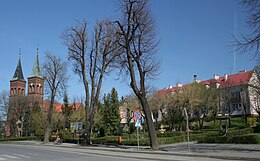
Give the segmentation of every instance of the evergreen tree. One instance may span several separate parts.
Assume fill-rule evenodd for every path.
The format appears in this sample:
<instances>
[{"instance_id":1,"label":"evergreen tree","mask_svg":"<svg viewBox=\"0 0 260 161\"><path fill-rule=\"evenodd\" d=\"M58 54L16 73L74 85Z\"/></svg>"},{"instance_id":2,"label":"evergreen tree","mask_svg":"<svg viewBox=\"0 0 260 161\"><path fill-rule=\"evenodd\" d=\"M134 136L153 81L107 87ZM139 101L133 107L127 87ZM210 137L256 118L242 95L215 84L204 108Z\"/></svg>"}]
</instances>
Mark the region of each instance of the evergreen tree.
<instances>
[{"instance_id":1,"label":"evergreen tree","mask_svg":"<svg viewBox=\"0 0 260 161\"><path fill-rule=\"evenodd\" d=\"M118 94L115 88L113 88L109 94L105 95L104 94L104 99L103 110L100 111L103 113L102 120L103 124L105 128L105 132L111 134L109 135L114 135L118 130L119 125L120 121L119 110L120 103L118 99Z\"/></svg>"},{"instance_id":2,"label":"evergreen tree","mask_svg":"<svg viewBox=\"0 0 260 161\"><path fill-rule=\"evenodd\" d=\"M63 104L62 111L65 117L65 128L69 128L70 126L70 121L69 119L72 112L72 106L69 106L68 99L68 95L66 91L64 93L63 103L64 102Z\"/></svg>"}]
</instances>

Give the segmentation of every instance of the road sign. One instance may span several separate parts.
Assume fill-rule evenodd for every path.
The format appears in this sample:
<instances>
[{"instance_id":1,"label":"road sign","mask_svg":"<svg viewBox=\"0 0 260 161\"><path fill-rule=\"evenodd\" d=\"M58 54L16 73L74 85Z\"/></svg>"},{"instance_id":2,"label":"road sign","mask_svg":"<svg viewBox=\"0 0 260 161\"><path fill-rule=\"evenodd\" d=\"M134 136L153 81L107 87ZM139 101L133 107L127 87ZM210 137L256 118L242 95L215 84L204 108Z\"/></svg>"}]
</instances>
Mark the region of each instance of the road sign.
<instances>
[{"instance_id":1,"label":"road sign","mask_svg":"<svg viewBox=\"0 0 260 161\"><path fill-rule=\"evenodd\" d=\"M134 120L140 120L142 116L141 112L138 110L137 109L134 113Z\"/></svg>"},{"instance_id":2,"label":"road sign","mask_svg":"<svg viewBox=\"0 0 260 161\"><path fill-rule=\"evenodd\" d=\"M140 128L141 126L141 121L140 120L136 120L135 125L136 128Z\"/></svg>"}]
</instances>

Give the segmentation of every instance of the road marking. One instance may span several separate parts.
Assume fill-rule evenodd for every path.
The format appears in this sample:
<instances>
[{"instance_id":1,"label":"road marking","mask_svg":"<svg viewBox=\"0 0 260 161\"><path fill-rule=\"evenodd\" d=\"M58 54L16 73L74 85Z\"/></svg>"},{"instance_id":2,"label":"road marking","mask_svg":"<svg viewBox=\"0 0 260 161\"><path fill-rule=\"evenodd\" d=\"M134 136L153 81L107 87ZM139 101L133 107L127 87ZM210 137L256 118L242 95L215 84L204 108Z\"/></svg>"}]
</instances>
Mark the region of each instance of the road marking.
<instances>
[{"instance_id":1,"label":"road marking","mask_svg":"<svg viewBox=\"0 0 260 161\"><path fill-rule=\"evenodd\" d=\"M19 157L14 156L10 155L0 155L3 157L14 159L18 159Z\"/></svg>"},{"instance_id":2,"label":"road marking","mask_svg":"<svg viewBox=\"0 0 260 161\"><path fill-rule=\"evenodd\" d=\"M25 153L28 155L35 156L33 157L37 156L36 157L40 155L32 153L31 153Z\"/></svg>"},{"instance_id":3,"label":"road marking","mask_svg":"<svg viewBox=\"0 0 260 161\"><path fill-rule=\"evenodd\" d=\"M13 154L13 155L24 158L29 158L31 157L21 154Z\"/></svg>"},{"instance_id":4,"label":"road marking","mask_svg":"<svg viewBox=\"0 0 260 161\"><path fill-rule=\"evenodd\" d=\"M4 158L0 158L0 160L7 160Z\"/></svg>"}]
</instances>

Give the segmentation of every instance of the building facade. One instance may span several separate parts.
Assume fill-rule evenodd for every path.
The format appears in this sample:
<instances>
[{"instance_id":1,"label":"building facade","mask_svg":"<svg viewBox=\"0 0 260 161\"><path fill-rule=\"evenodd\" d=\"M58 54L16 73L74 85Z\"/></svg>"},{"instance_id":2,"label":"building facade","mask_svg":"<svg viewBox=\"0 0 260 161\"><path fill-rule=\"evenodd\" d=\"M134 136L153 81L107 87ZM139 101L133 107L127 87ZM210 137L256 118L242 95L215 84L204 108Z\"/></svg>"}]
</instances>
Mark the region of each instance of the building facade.
<instances>
[{"instance_id":1,"label":"building facade","mask_svg":"<svg viewBox=\"0 0 260 161\"><path fill-rule=\"evenodd\" d=\"M251 116L258 116L258 111L260 111L259 102L259 98L260 99L259 95L253 86L259 86L259 81L257 75L255 71L240 71L239 73L230 75L225 74L224 76L220 76L214 75L212 79L202 81L198 80L197 75L194 75L194 82L204 84L208 88L216 88L219 94L217 98L219 101L218 109L218 113L227 115L232 116L240 116L244 115ZM171 86L158 91L155 96L158 97L167 97L167 96L175 93L175 91L182 89L190 85L191 84L181 84L177 83L175 87Z\"/></svg>"}]
</instances>

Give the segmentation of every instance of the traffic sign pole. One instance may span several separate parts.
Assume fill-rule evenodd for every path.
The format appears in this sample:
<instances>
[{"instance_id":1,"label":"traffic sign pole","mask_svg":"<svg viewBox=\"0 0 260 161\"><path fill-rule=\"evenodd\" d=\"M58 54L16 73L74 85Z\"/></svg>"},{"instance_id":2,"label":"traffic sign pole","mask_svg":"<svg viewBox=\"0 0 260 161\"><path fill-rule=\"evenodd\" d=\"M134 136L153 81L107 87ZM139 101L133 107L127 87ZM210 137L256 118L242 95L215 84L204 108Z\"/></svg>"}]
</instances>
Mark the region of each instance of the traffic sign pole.
<instances>
[{"instance_id":1,"label":"traffic sign pole","mask_svg":"<svg viewBox=\"0 0 260 161\"><path fill-rule=\"evenodd\" d=\"M140 111L138 110L137 109L134 113L134 119L136 123L135 124L136 130L137 128L137 143L138 147L137 145L137 150L139 150L139 129L141 126L141 120L140 120L142 117L142 115Z\"/></svg>"},{"instance_id":2,"label":"traffic sign pole","mask_svg":"<svg viewBox=\"0 0 260 161\"><path fill-rule=\"evenodd\" d=\"M139 127L137 127L137 146L138 144L137 149L138 151L139 149Z\"/></svg>"}]
</instances>

